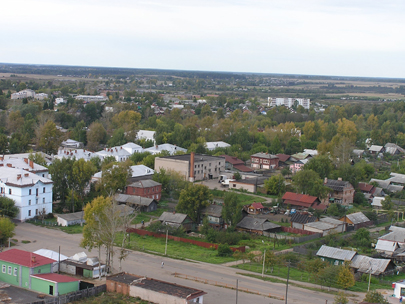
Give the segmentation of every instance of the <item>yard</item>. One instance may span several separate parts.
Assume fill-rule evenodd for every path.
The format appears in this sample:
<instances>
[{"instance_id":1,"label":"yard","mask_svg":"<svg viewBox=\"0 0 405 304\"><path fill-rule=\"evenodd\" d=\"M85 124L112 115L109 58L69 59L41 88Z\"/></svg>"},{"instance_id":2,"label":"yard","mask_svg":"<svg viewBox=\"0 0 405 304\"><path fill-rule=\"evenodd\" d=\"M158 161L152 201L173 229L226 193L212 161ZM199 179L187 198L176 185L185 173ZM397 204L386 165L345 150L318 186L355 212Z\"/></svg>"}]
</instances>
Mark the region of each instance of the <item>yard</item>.
<instances>
[{"instance_id":1,"label":"yard","mask_svg":"<svg viewBox=\"0 0 405 304\"><path fill-rule=\"evenodd\" d=\"M151 302L141 300L141 299L128 296L120 295L122 294L115 293L105 292L107 293L103 293L98 296L80 300L72 302L74 303L89 304L125 304L129 303L140 304L148 304Z\"/></svg>"}]
</instances>

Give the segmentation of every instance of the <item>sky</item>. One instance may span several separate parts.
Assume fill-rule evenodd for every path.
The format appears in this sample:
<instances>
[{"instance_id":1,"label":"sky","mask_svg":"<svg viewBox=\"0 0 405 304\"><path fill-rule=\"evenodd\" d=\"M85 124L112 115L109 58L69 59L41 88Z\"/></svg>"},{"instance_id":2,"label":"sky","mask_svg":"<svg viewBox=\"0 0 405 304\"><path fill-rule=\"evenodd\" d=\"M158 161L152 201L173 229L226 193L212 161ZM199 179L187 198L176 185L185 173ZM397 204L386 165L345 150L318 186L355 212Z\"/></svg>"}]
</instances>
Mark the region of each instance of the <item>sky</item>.
<instances>
[{"instance_id":1,"label":"sky","mask_svg":"<svg viewBox=\"0 0 405 304\"><path fill-rule=\"evenodd\" d=\"M210 0L14 0L2 3L0 23L0 63L14 63L68 65L189 70L352 76L405 78L405 1L400 0Z\"/></svg>"}]
</instances>

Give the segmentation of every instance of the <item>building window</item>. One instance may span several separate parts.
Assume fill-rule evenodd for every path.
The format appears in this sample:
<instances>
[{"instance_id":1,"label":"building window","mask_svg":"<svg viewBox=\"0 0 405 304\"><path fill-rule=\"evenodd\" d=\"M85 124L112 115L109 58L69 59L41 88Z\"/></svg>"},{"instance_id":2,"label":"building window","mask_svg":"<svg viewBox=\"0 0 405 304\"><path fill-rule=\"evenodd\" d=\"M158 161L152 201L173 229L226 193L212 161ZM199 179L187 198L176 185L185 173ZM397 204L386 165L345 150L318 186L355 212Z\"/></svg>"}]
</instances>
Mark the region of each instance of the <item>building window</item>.
<instances>
[{"instance_id":1,"label":"building window","mask_svg":"<svg viewBox=\"0 0 405 304\"><path fill-rule=\"evenodd\" d=\"M9 194L12 194L12 190L10 188L9 190Z\"/></svg>"},{"instance_id":2,"label":"building window","mask_svg":"<svg viewBox=\"0 0 405 304\"><path fill-rule=\"evenodd\" d=\"M16 276L17 276L17 267L14 267L14 271L13 275Z\"/></svg>"},{"instance_id":3,"label":"building window","mask_svg":"<svg viewBox=\"0 0 405 304\"><path fill-rule=\"evenodd\" d=\"M11 275L12 275L12 266L8 266L8 274Z\"/></svg>"},{"instance_id":4,"label":"building window","mask_svg":"<svg viewBox=\"0 0 405 304\"><path fill-rule=\"evenodd\" d=\"M209 163L209 167L211 167L211 163Z\"/></svg>"},{"instance_id":5,"label":"building window","mask_svg":"<svg viewBox=\"0 0 405 304\"><path fill-rule=\"evenodd\" d=\"M43 193L45 193L45 187L43 187Z\"/></svg>"},{"instance_id":6,"label":"building window","mask_svg":"<svg viewBox=\"0 0 405 304\"><path fill-rule=\"evenodd\" d=\"M219 162L219 165L221 165L221 162Z\"/></svg>"},{"instance_id":7,"label":"building window","mask_svg":"<svg viewBox=\"0 0 405 304\"><path fill-rule=\"evenodd\" d=\"M29 200L28 203L28 205L31 205L31 200Z\"/></svg>"},{"instance_id":8,"label":"building window","mask_svg":"<svg viewBox=\"0 0 405 304\"><path fill-rule=\"evenodd\" d=\"M28 216L31 216L31 210L28 210Z\"/></svg>"},{"instance_id":9,"label":"building window","mask_svg":"<svg viewBox=\"0 0 405 304\"><path fill-rule=\"evenodd\" d=\"M45 177L45 174L42 174L42 177Z\"/></svg>"},{"instance_id":10,"label":"building window","mask_svg":"<svg viewBox=\"0 0 405 304\"><path fill-rule=\"evenodd\" d=\"M194 171L194 177L196 175L196 171Z\"/></svg>"},{"instance_id":11,"label":"building window","mask_svg":"<svg viewBox=\"0 0 405 304\"><path fill-rule=\"evenodd\" d=\"M32 193L32 190L30 188L29 190L29 195L33 194Z\"/></svg>"},{"instance_id":12,"label":"building window","mask_svg":"<svg viewBox=\"0 0 405 304\"><path fill-rule=\"evenodd\" d=\"M38 210L37 208L35 213L36 213L37 216L38 214Z\"/></svg>"},{"instance_id":13,"label":"building window","mask_svg":"<svg viewBox=\"0 0 405 304\"><path fill-rule=\"evenodd\" d=\"M43 203L45 203L45 198L43 198Z\"/></svg>"},{"instance_id":14,"label":"building window","mask_svg":"<svg viewBox=\"0 0 405 304\"><path fill-rule=\"evenodd\" d=\"M5 273L6 273L6 265L2 265L2 272Z\"/></svg>"}]
</instances>

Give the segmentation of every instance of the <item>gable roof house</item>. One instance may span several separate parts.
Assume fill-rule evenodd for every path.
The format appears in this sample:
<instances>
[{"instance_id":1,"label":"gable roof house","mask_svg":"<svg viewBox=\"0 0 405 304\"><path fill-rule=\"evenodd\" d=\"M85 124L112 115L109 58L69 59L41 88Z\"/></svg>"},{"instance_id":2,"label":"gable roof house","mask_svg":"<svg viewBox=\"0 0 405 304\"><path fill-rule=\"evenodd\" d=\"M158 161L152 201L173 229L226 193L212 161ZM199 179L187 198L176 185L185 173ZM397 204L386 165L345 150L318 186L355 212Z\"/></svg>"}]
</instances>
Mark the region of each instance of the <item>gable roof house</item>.
<instances>
[{"instance_id":1,"label":"gable roof house","mask_svg":"<svg viewBox=\"0 0 405 304\"><path fill-rule=\"evenodd\" d=\"M212 204L202 210L202 214L208 218L208 222L210 226L212 226L216 228L222 228L224 224L224 221L222 217L222 209L223 209L222 205Z\"/></svg>"},{"instance_id":2,"label":"gable roof house","mask_svg":"<svg viewBox=\"0 0 405 304\"><path fill-rule=\"evenodd\" d=\"M106 275L106 265L99 262L98 257L94 257L88 258L85 252L80 252L62 261L60 267L61 271L68 274L86 277L89 278L98 278Z\"/></svg>"},{"instance_id":3,"label":"gable roof house","mask_svg":"<svg viewBox=\"0 0 405 304\"><path fill-rule=\"evenodd\" d=\"M141 212L151 212L156 210L158 205L158 204L157 200L150 198L135 195L121 194L118 193L114 195L114 199L118 204L123 205L121 204L126 205L132 207L132 208Z\"/></svg>"},{"instance_id":4,"label":"gable roof house","mask_svg":"<svg viewBox=\"0 0 405 304\"><path fill-rule=\"evenodd\" d=\"M340 221L342 221L348 225L347 230L355 230L373 225L373 222L366 217L362 212L358 212L350 214L349 214L341 218ZM349 227L353 228L349 229Z\"/></svg>"},{"instance_id":5,"label":"gable roof house","mask_svg":"<svg viewBox=\"0 0 405 304\"><path fill-rule=\"evenodd\" d=\"M383 190L387 190L389 192L395 193L403 190L404 186L402 185L398 185L394 184L394 182L398 182L399 180L398 178L392 177L385 180L371 178L370 183L374 182L378 184L378 186L382 188Z\"/></svg>"},{"instance_id":6,"label":"gable roof house","mask_svg":"<svg viewBox=\"0 0 405 304\"><path fill-rule=\"evenodd\" d=\"M189 231L194 230L195 226L195 224L190 217L186 214L171 212L163 212L161 216L159 217L159 221L163 224L171 226L176 228L183 227L185 231Z\"/></svg>"},{"instance_id":7,"label":"gable roof house","mask_svg":"<svg viewBox=\"0 0 405 304\"><path fill-rule=\"evenodd\" d=\"M325 177L324 184L325 186L331 189L329 196L328 201L332 203L338 203L344 205L349 205L353 204L353 200L355 191L354 188L348 181L344 181L340 178L337 179L339 180L334 180L326 178Z\"/></svg>"},{"instance_id":8,"label":"gable roof house","mask_svg":"<svg viewBox=\"0 0 405 304\"><path fill-rule=\"evenodd\" d=\"M264 208L262 204L258 202L258 203L255 202L249 205L244 206L244 208L247 212L249 214L259 214L263 212L263 208Z\"/></svg>"},{"instance_id":9,"label":"gable roof house","mask_svg":"<svg viewBox=\"0 0 405 304\"><path fill-rule=\"evenodd\" d=\"M293 228L304 230L304 226L305 224L318 221L318 218L315 216L308 213L297 213L299 212L292 214L290 221L292 229Z\"/></svg>"},{"instance_id":10,"label":"gable roof house","mask_svg":"<svg viewBox=\"0 0 405 304\"><path fill-rule=\"evenodd\" d=\"M184 154L188 150L171 144L166 143L164 144L157 145L144 149L144 151L149 152L153 155L158 154L164 151L170 152L168 153L171 155L173 155L177 153L178 152L183 152Z\"/></svg>"},{"instance_id":11,"label":"gable roof house","mask_svg":"<svg viewBox=\"0 0 405 304\"><path fill-rule=\"evenodd\" d=\"M279 159L279 167L290 167L290 165L297 161L297 160L292 157L292 156L285 154L276 154L276 155Z\"/></svg>"},{"instance_id":12,"label":"gable roof house","mask_svg":"<svg viewBox=\"0 0 405 304\"><path fill-rule=\"evenodd\" d=\"M319 220L319 221L314 222L310 222L306 224L304 224L304 230L305 230L317 233L321 233L323 236L334 233L339 233L344 232L346 227L345 226L344 222L328 217L324 217L320 219Z\"/></svg>"},{"instance_id":13,"label":"gable roof house","mask_svg":"<svg viewBox=\"0 0 405 304\"><path fill-rule=\"evenodd\" d=\"M131 195L135 195L150 198L159 201L161 197L162 186L163 185L159 183L152 180L140 180L127 185L127 186L125 190L125 194Z\"/></svg>"},{"instance_id":14,"label":"gable roof house","mask_svg":"<svg viewBox=\"0 0 405 304\"><path fill-rule=\"evenodd\" d=\"M371 145L369 149L369 153L373 155L377 155L381 153L385 153L383 152L385 151L383 146L375 145Z\"/></svg>"},{"instance_id":15,"label":"gable roof house","mask_svg":"<svg viewBox=\"0 0 405 304\"><path fill-rule=\"evenodd\" d=\"M268 236L271 233L273 233L281 231L281 226L273 223L267 220L268 219L257 218L250 216L245 216L236 226L236 230L242 232L247 232L256 234L260 235L264 235Z\"/></svg>"},{"instance_id":16,"label":"gable roof house","mask_svg":"<svg viewBox=\"0 0 405 304\"><path fill-rule=\"evenodd\" d=\"M396 144L392 143L388 143L384 145L385 153L388 153L392 155L396 155L401 153L405 153L405 149L402 148Z\"/></svg>"},{"instance_id":17,"label":"gable roof house","mask_svg":"<svg viewBox=\"0 0 405 304\"><path fill-rule=\"evenodd\" d=\"M10 249L0 253L0 262L2 270L0 273L0 281L4 282L8 284L46 294L56 296L79 290L79 280L68 276L52 273L52 264L57 261L41 255L17 249Z\"/></svg>"},{"instance_id":18,"label":"gable roof house","mask_svg":"<svg viewBox=\"0 0 405 304\"><path fill-rule=\"evenodd\" d=\"M340 265L345 264L343 263L347 261L351 262L354 257L357 253L356 251L352 250L348 250L322 245L321 247L316 254L319 257L324 261L327 261L334 265Z\"/></svg>"},{"instance_id":19,"label":"gable roof house","mask_svg":"<svg viewBox=\"0 0 405 304\"><path fill-rule=\"evenodd\" d=\"M381 255L386 257L390 257L394 256L395 251L396 251L400 248L405 248L405 228L395 226L391 226L389 229L390 232L380 237L379 238L375 247L376 251L380 253Z\"/></svg>"},{"instance_id":20,"label":"gable roof house","mask_svg":"<svg viewBox=\"0 0 405 304\"><path fill-rule=\"evenodd\" d=\"M289 205L292 207L290 208L301 209L312 208L314 209L325 210L327 206L326 205L321 203L319 199L316 197L303 194L299 194L290 192L286 192L283 196L282 198L284 206L285 205Z\"/></svg>"},{"instance_id":21,"label":"gable roof house","mask_svg":"<svg viewBox=\"0 0 405 304\"><path fill-rule=\"evenodd\" d=\"M366 199L370 202L372 201L373 195L377 188L372 185L367 183L359 182L357 186L357 187L364 195Z\"/></svg>"},{"instance_id":22,"label":"gable roof house","mask_svg":"<svg viewBox=\"0 0 405 304\"><path fill-rule=\"evenodd\" d=\"M205 145L206 149L210 151L212 151L218 148L227 148L231 147L231 145L225 142L221 141L216 141L218 142L206 142Z\"/></svg>"}]
</instances>

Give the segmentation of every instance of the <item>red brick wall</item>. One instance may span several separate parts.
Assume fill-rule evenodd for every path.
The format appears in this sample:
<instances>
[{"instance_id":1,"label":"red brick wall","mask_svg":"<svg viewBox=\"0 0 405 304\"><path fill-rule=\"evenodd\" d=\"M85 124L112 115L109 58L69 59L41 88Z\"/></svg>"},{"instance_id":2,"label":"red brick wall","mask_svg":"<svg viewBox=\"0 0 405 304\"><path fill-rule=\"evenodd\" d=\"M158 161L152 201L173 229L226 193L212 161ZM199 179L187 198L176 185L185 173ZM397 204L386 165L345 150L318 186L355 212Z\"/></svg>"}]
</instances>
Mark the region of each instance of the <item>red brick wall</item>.
<instances>
[{"instance_id":1,"label":"red brick wall","mask_svg":"<svg viewBox=\"0 0 405 304\"><path fill-rule=\"evenodd\" d=\"M150 198L155 199L158 201L160 200L161 196L161 185L156 186L147 188L141 188L129 186L126 189L125 194L129 195L133 195ZM157 194L157 198L156 196Z\"/></svg>"},{"instance_id":2,"label":"red brick wall","mask_svg":"<svg viewBox=\"0 0 405 304\"><path fill-rule=\"evenodd\" d=\"M283 232L287 232L291 233L300 234L311 235L316 234L316 232L308 231L300 229L290 227L286 227L282 226L282 230Z\"/></svg>"}]
</instances>

